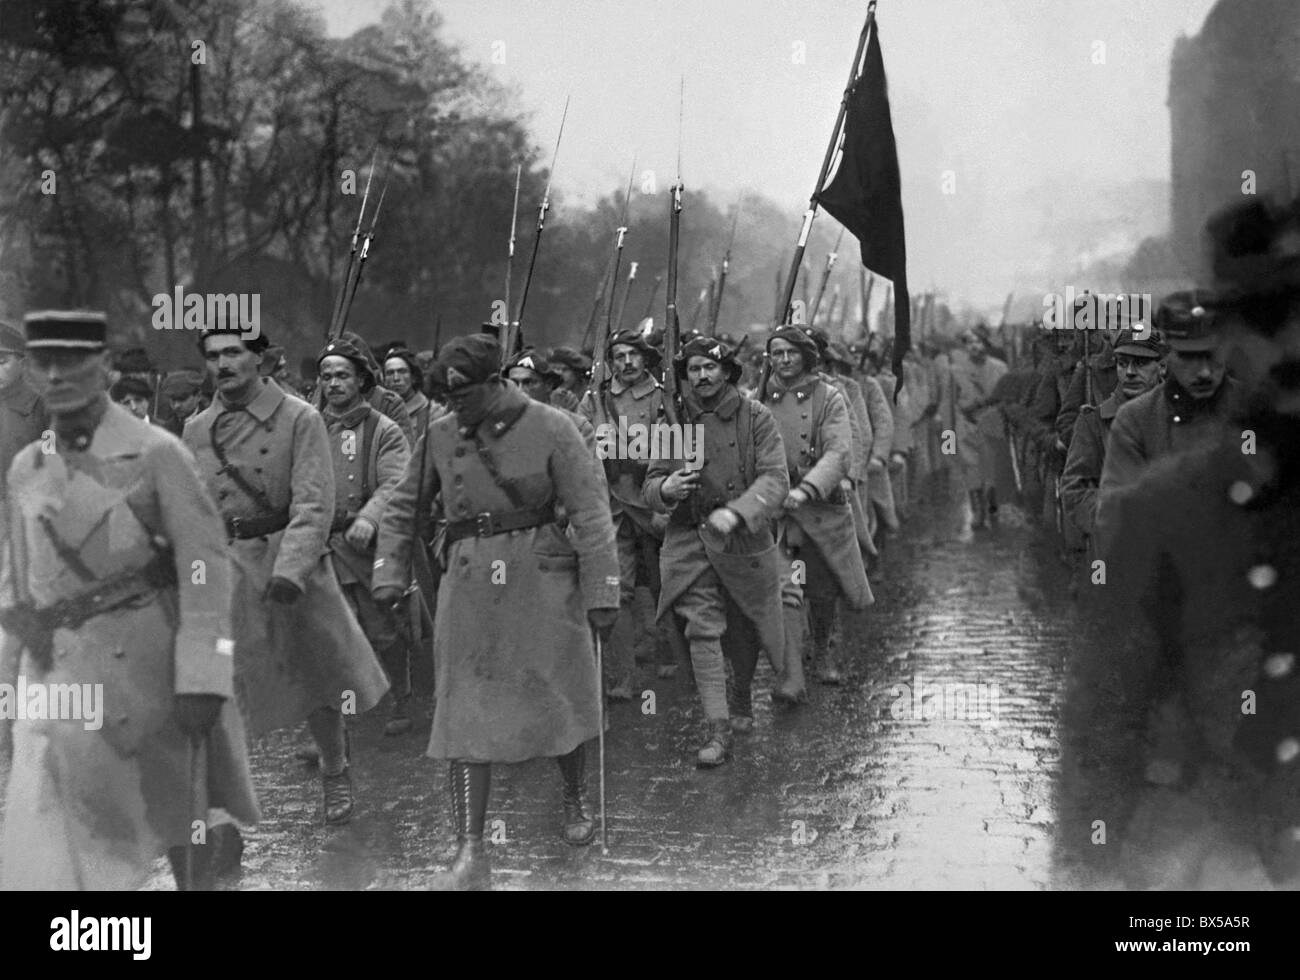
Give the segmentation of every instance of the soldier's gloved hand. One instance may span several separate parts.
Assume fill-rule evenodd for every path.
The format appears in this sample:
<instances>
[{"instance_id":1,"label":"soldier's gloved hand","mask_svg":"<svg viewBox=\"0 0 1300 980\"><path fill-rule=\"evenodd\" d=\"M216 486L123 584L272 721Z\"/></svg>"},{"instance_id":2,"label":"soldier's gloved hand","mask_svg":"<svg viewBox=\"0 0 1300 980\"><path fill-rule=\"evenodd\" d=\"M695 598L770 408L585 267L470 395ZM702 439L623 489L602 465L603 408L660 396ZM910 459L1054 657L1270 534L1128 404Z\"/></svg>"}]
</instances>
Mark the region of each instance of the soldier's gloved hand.
<instances>
[{"instance_id":1,"label":"soldier's gloved hand","mask_svg":"<svg viewBox=\"0 0 1300 980\"><path fill-rule=\"evenodd\" d=\"M403 590L395 586L381 586L372 590L372 599L382 608L391 609L397 606L404 594Z\"/></svg>"},{"instance_id":2,"label":"soldier's gloved hand","mask_svg":"<svg viewBox=\"0 0 1300 980\"><path fill-rule=\"evenodd\" d=\"M616 608L595 608L587 610L587 618L590 626L597 634L603 643L608 641L610 637L620 610Z\"/></svg>"},{"instance_id":3,"label":"soldier's gloved hand","mask_svg":"<svg viewBox=\"0 0 1300 980\"><path fill-rule=\"evenodd\" d=\"M728 535L738 527L741 522L740 515L725 506L714 510L709 516L707 520L708 525L719 534Z\"/></svg>"},{"instance_id":4,"label":"soldier's gloved hand","mask_svg":"<svg viewBox=\"0 0 1300 980\"><path fill-rule=\"evenodd\" d=\"M273 576L269 581L266 591L266 599L276 603L290 605L296 602L303 594L301 589L291 581L281 576Z\"/></svg>"},{"instance_id":5,"label":"soldier's gloved hand","mask_svg":"<svg viewBox=\"0 0 1300 980\"><path fill-rule=\"evenodd\" d=\"M213 694L176 694L173 700L173 714L177 724L183 733L193 739L207 734L217 722L225 697Z\"/></svg>"},{"instance_id":6,"label":"soldier's gloved hand","mask_svg":"<svg viewBox=\"0 0 1300 980\"><path fill-rule=\"evenodd\" d=\"M790 511L796 510L810 499L809 494L800 487L796 487L790 490L784 502L783 506L785 510Z\"/></svg>"},{"instance_id":7,"label":"soldier's gloved hand","mask_svg":"<svg viewBox=\"0 0 1300 980\"><path fill-rule=\"evenodd\" d=\"M344 535L346 541L352 546L360 550L366 550L373 541L376 533L376 526L368 518L358 517L350 525Z\"/></svg>"},{"instance_id":8,"label":"soldier's gloved hand","mask_svg":"<svg viewBox=\"0 0 1300 980\"><path fill-rule=\"evenodd\" d=\"M664 479L660 492L664 498L676 501L682 501L698 488L700 479L699 472L683 468L674 472Z\"/></svg>"}]
</instances>

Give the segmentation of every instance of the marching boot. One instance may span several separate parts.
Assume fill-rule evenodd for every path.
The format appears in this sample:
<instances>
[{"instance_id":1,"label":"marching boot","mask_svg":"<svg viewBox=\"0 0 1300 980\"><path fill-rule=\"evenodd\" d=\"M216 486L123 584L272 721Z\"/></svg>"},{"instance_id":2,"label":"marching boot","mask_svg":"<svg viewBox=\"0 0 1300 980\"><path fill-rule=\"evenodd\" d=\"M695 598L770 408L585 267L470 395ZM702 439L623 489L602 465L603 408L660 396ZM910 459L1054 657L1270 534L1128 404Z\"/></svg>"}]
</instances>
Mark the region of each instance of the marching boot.
<instances>
[{"instance_id":1,"label":"marching boot","mask_svg":"<svg viewBox=\"0 0 1300 980\"><path fill-rule=\"evenodd\" d=\"M774 702L796 705L807 701L807 696L803 666L803 646L805 617L804 610L800 607L782 606L784 629L784 655L779 666L772 657L772 664L779 681L772 695Z\"/></svg>"},{"instance_id":2,"label":"marching boot","mask_svg":"<svg viewBox=\"0 0 1300 980\"><path fill-rule=\"evenodd\" d=\"M233 823L222 823L211 827L209 831L209 846L211 850L210 865L211 873L215 884L238 882L242 872L241 863L244 846L241 834L237 825Z\"/></svg>"},{"instance_id":3,"label":"marching boot","mask_svg":"<svg viewBox=\"0 0 1300 980\"><path fill-rule=\"evenodd\" d=\"M412 731L413 724L410 714L411 695L407 694L403 696L395 696L393 708L390 716L384 727L383 734L387 737L396 737Z\"/></svg>"},{"instance_id":4,"label":"marching boot","mask_svg":"<svg viewBox=\"0 0 1300 980\"><path fill-rule=\"evenodd\" d=\"M972 515L972 522L971 526L973 530L986 528L987 516L984 490L980 488L969 491Z\"/></svg>"},{"instance_id":5,"label":"marching boot","mask_svg":"<svg viewBox=\"0 0 1300 980\"><path fill-rule=\"evenodd\" d=\"M194 857L194 866L192 874L192 891L212 891L215 887L215 881L211 866L211 844L205 843L192 846ZM168 858L178 891L185 891L185 868L189 850L185 845L168 848Z\"/></svg>"},{"instance_id":6,"label":"marching boot","mask_svg":"<svg viewBox=\"0 0 1300 980\"><path fill-rule=\"evenodd\" d=\"M832 599L828 601L824 598L811 600L809 607L809 619L812 639L815 675L820 683L827 685L839 685L842 681L842 675L834 653L831 650L831 636L834 630L836 614L836 601Z\"/></svg>"},{"instance_id":7,"label":"marching boot","mask_svg":"<svg viewBox=\"0 0 1300 980\"><path fill-rule=\"evenodd\" d=\"M338 774L332 775L322 772L325 818L326 825L345 823L350 820L354 805L350 767L345 765L344 769Z\"/></svg>"},{"instance_id":8,"label":"marching boot","mask_svg":"<svg viewBox=\"0 0 1300 980\"><path fill-rule=\"evenodd\" d=\"M429 890L444 891L471 891L490 890L490 862L484 846L483 836L490 779L490 765L486 763L471 763L454 759L449 766L449 785L455 818L458 848L451 867L433 878Z\"/></svg>"},{"instance_id":9,"label":"marching boot","mask_svg":"<svg viewBox=\"0 0 1300 980\"><path fill-rule=\"evenodd\" d=\"M730 719L712 719L708 723L708 738L697 754L697 768L712 768L722 765L729 756L732 743L732 732Z\"/></svg>"},{"instance_id":10,"label":"marching boot","mask_svg":"<svg viewBox=\"0 0 1300 980\"><path fill-rule=\"evenodd\" d=\"M580 745L565 756L556 757L563 779L563 805L564 817L563 838L569 845L582 846L590 844L595 835L595 821L585 811L586 776L585 757L585 745Z\"/></svg>"}]
</instances>

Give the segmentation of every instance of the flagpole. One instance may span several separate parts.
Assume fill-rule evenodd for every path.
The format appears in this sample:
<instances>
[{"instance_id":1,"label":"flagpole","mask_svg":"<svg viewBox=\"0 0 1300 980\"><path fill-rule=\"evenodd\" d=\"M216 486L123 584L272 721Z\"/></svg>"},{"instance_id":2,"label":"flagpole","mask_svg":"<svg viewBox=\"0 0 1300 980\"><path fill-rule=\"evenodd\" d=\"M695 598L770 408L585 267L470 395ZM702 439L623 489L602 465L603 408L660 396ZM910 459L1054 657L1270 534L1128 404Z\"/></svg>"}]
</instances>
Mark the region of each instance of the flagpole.
<instances>
[{"instance_id":1,"label":"flagpole","mask_svg":"<svg viewBox=\"0 0 1300 980\"><path fill-rule=\"evenodd\" d=\"M818 207L818 197L824 185L836 152L840 145L843 127L852 90L858 78L863 57L875 19L876 0L869 2L867 18L860 36L857 48L831 137L808 208L804 215L799 237L776 314L778 324L788 322L790 307L798 273L802 263L812 223Z\"/></svg>"}]
</instances>

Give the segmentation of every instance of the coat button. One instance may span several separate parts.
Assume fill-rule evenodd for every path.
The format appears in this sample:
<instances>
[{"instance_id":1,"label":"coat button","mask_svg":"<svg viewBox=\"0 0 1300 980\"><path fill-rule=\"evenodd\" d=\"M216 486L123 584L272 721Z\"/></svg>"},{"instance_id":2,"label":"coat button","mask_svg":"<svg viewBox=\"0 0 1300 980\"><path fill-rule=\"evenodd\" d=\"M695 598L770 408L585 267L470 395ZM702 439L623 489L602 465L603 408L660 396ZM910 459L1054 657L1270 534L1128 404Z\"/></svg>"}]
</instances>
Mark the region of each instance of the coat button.
<instances>
[{"instance_id":1,"label":"coat button","mask_svg":"<svg viewBox=\"0 0 1300 980\"><path fill-rule=\"evenodd\" d=\"M736 446L734 441L731 441L727 444L732 447Z\"/></svg>"},{"instance_id":2,"label":"coat button","mask_svg":"<svg viewBox=\"0 0 1300 980\"><path fill-rule=\"evenodd\" d=\"M1174 415L1172 421L1175 423L1180 423L1182 420L1181 416Z\"/></svg>"},{"instance_id":3,"label":"coat button","mask_svg":"<svg viewBox=\"0 0 1300 980\"><path fill-rule=\"evenodd\" d=\"M469 559L465 556L461 556L459 560L459 565L463 567L469 565Z\"/></svg>"},{"instance_id":4,"label":"coat button","mask_svg":"<svg viewBox=\"0 0 1300 980\"><path fill-rule=\"evenodd\" d=\"M805 419L809 418L807 413L802 413L801 418Z\"/></svg>"},{"instance_id":5,"label":"coat button","mask_svg":"<svg viewBox=\"0 0 1300 980\"><path fill-rule=\"evenodd\" d=\"M353 481L354 479L354 474L348 474L347 479L349 481Z\"/></svg>"},{"instance_id":6,"label":"coat button","mask_svg":"<svg viewBox=\"0 0 1300 980\"><path fill-rule=\"evenodd\" d=\"M808 439L808 435L805 433L800 433L800 438L806 441Z\"/></svg>"},{"instance_id":7,"label":"coat button","mask_svg":"<svg viewBox=\"0 0 1300 980\"><path fill-rule=\"evenodd\" d=\"M460 475L456 475L453 481L455 485L459 486L463 484L463 477Z\"/></svg>"},{"instance_id":8,"label":"coat button","mask_svg":"<svg viewBox=\"0 0 1300 980\"><path fill-rule=\"evenodd\" d=\"M1255 492L1253 487L1247 481L1239 480L1233 483L1229 489L1229 497L1232 502L1240 506L1249 502L1254 496Z\"/></svg>"},{"instance_id":9,"label":"coat button","mask_svg":"<svg viewBox=\"0 0 1300 980\"><path fill-rule=\"evenodd\" d=\"M1291 763L1300 753L1300 741L1293 737L1287 737L1278 743L1276 750L1276 756L1279 762L1284 763Z\"/></svg>"},{"instance_id":10,"label":"coat button","mask_svg":"<svg viewBox=\"0 0 1300 980\"><path fill-rule=\"evenodd\" d=\"M266 447L262 447L259 451L260 451L260 453L264 455L268 453L270 448Z\"/></svg>"},{"instance_id":11,"label":"coat button","mask_svg":"<svg viewBox=\"0 0 1300 980\"><path fill-rule=\"evenodd\" d=\"M1247 577L1252 587L1258 590L1270 589L1278 580L1278 572L1272 565L1261 564L1252 567L1248 572Z\"/></svg>"}]
</instances>

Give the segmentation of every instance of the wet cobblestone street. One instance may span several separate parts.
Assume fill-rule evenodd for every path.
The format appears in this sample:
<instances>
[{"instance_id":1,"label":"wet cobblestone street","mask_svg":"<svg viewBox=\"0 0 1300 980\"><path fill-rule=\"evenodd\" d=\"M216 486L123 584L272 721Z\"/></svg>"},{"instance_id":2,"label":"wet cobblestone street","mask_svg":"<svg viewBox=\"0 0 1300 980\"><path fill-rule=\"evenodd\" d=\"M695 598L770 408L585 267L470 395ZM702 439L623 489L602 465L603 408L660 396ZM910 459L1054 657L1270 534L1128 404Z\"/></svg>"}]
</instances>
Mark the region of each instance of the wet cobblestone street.
<instances>
[{"instance_id":1,"label":"wet cobblestone street","mask_svg":"<svg viewBox=\"0 0 1300 980\"><path fill-rule=\"evenodd\" d=\"M962 539L958 506L937 482L871 573L877 604L843 623L847 683L838 688L810 685L811 703L795 711L771 708L771 674L763 664L755 683L755 730L737 738L732 762L714 771L697 770L693 762L702 723L686 673L665 681L643 668L640 689L654 694L654 713L645 698L613 707L607 746L609 847L569 848L560 839L560 775L551 759L493 768L488 828L495 888L1036 889L1075 887L1054 846L1053 790L1059 759L1057 716L1070 631L1070 606L1059 569L1037 555L1032 530L1008 507L999 528ZM380 736L386 704L354 725L353 750L358 806L350 826L324 828L318 776L292 754L309 740L304 732L280 732L256 745L252 763L265 820L246 836L243 889L420 889L444 866L453 846L444 764L425 758L427 703L415 733L397 739ZM593 810L598 782L594 742L588 762ZM150 886L169 889L171 877L160 867Z\"/></svg>"}]
</instances>

